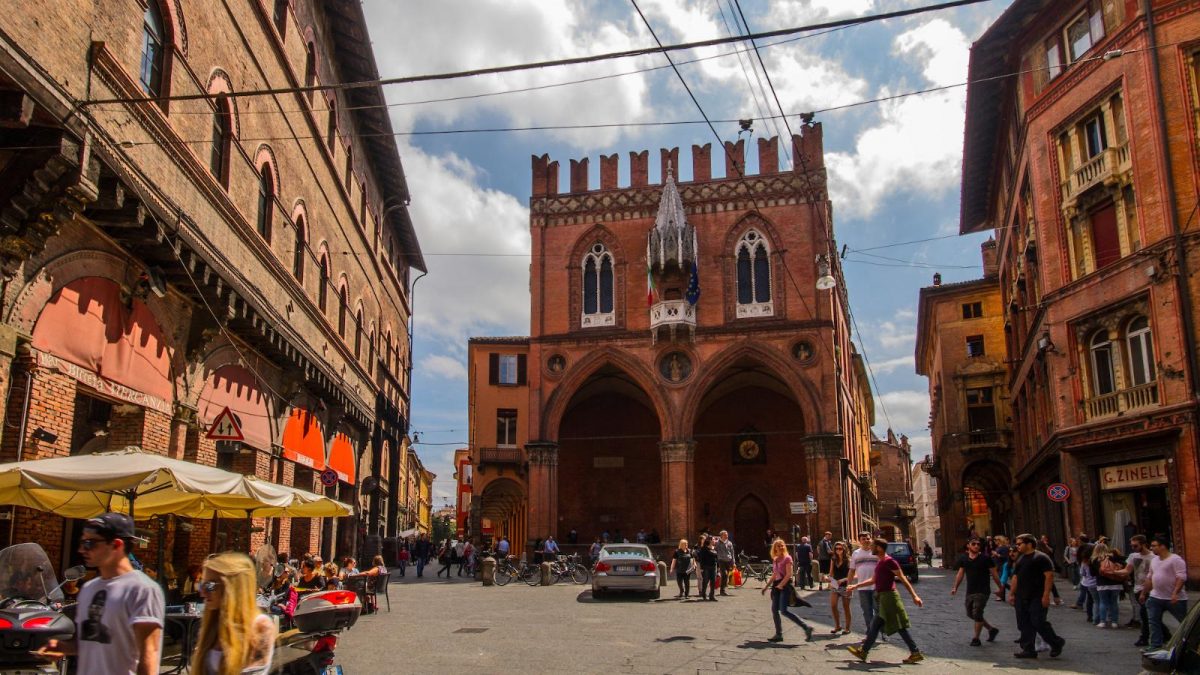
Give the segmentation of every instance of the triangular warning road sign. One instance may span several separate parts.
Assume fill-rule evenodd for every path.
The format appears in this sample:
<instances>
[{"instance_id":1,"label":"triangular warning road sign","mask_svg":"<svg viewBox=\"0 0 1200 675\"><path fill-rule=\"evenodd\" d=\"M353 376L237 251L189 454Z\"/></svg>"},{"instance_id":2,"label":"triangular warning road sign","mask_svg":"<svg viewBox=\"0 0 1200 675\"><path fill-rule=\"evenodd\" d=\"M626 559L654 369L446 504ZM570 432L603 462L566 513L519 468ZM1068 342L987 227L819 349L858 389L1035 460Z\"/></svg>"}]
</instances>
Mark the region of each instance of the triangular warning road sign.
<instances>
[{"instance_id":1,"label":"triangular warning road sign","mask_svg":"<svg viewBox=\"0 0 1200 675\"><path fill-rule=\"evenodd\" d=\"M216 417L210 427L206 435L207 439L225 441L244 441L244 436L239 423L229 407L225 407Z\"/></svg>"}]
</instances>

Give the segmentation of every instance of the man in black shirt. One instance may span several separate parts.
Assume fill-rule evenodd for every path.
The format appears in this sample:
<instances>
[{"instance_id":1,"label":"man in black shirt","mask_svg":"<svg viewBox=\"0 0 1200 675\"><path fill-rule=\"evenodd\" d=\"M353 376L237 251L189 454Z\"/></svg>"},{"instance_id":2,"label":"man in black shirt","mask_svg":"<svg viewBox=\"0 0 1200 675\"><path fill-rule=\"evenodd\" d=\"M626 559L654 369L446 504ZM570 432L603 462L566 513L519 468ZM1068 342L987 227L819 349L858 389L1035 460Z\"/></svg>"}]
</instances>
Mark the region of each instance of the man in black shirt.
<instances>
[{"instance_id":1,"label":"man in black shirt","mask_svg":"<svg viewBox=\"0 0 1200 675\"><path fill-rule=\"evenodd\" d=\"M1035 635L1039 634L1051 646L1050 657L1060 656L1066 641L1055 634L1051 625L1046 619L1051 600L1051 591L1054 581L1054 566L1049 557L1037 550L1037 540L1032 534L1021 534L1016 539L1019 555L1011 581L1011 595L1008 602L1015 607L1020 637L1021 651L1014 654L1015 658L1037 658L1035 647Z\"/></svg>"},{"instance_id":2,"label":"man in black shirt","mask_svg":"<svg viewBox=\"0 0 1200 675\"><path fill-rule=\"evenodd\" d=\"M795 565L797 577L796 585L802 588L813 588L813 580L811 567L812 557L812 547L809 543L809 537L803 536L795 549Z\"/></svg>"},{"instance_id":3,"label":"man in black shirt","mask_svg":"<svg viewBox=\"0 0 1200 675\"><path fill-rule=\"evenodd\" d=\"M988 601L990 589L989 576L998 588L1002 588L995 564L991 557L982 553L981 541L977 538L972 538L968 543L968 551L958 558L955 567L958 571L950 595L955 595L965 576L967 582L966 605L967 616L974 621L974 636L969 645L974 646L981 646L980 633L985 626L988 630L988 641L993 642L1000 630L988 623L984 617L984 610Z\"/></svg>"}]
</instances>

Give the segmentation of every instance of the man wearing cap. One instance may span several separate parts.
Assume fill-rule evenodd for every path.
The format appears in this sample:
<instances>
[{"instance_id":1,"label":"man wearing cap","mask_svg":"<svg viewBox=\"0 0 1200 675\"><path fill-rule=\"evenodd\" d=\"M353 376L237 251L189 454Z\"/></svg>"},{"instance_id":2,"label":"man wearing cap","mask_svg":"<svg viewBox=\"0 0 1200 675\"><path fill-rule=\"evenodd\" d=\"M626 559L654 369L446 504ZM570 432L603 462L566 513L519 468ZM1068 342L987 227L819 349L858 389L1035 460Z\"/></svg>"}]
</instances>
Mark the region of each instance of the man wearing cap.
<instances>
[{"instance_id":1,"label":"man wearing cap","mask_svg":"<svg viewBox=\"0 0 1200 675\"><path fill-rule=\"evenodd\" d=\"M165 605L161 588L145 574L134 569L127 556L132 542L137 540L132 519L125 514L108 513L86 521L78 549L87 566L98 569L99 576L83 586L79 594L76 615L76 641L72 643L50 643L46 652L78 653L78 672L112 675L155 675L159 672Z\"/></svg>"}]
</instances>

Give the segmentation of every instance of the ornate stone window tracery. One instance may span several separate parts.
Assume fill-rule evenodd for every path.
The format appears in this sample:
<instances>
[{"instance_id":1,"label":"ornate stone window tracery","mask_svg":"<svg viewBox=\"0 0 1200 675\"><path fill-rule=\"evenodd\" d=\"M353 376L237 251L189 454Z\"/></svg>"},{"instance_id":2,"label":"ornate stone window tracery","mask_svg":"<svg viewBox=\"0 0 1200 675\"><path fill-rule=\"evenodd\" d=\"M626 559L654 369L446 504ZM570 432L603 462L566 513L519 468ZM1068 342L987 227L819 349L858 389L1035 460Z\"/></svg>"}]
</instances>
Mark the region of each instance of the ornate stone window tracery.
<instances>
[{"instance_id":1,"label":"ornate stone window tracery","mask_svg":"<svg viewBox=\"0 0 1200 675\"><path fill-rule=\"evenodd\" d=\"M583 328L615 325L614 263L612 254L602 242L597 242L585 254L582 261L582 307L581 324Z\"/></svg>"},{"instance_id":2,"label":"ornate stone window tracery","mask_svg":"<svg viewBox=\"0 0 1200 675\"><path fill-rule=\"evenodd\" d=\"M737 318L764 316L772 316L774 312L772 297L772 281L770 251L767 240L756 229L749 229L738 241L735 248L737 313Z\"/></svg>"}]
</instances>

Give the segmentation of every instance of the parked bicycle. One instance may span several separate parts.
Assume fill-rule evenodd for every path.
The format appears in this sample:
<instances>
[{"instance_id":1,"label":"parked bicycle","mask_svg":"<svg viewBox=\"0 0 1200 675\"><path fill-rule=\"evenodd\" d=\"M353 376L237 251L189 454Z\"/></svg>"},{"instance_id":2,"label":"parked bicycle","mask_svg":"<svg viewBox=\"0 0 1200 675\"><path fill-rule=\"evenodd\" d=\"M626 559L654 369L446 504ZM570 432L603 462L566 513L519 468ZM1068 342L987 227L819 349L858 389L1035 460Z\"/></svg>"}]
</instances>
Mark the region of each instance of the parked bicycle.
<instances>
[{"instance_id":1,"label":"parked bicycle","mask_svg":"<svg viewBox=\"0 0 1200 675\"><path fill-rule=\"evenodd\" d=\"M765 585L773 572L773 567L771 562L767 560L750 558L743 550L738 556L738 564L737 566L741 573L741 582L738 587L742 586L751 578L757 579Z\"/></svg>"},{"instance_id":2,"label":"parked bicycle","mask_svg":"<svg viewBox=\"0 0 1200 675\"><path fill-rule=\"evenodd\" d=\"M569 556L561 555L557 556L555 560L551 562L550 584L566 578L576 585L586 584L590 580L591 574L587 567L582 564L578 553Z\"/></svg>"},{"instance_id":3,"label":"parked bicycle","mask_svg":"<svg viewBox=\"0 0 1200 675\"><path fill-rule=\"evenodd\" d=\"M532 574L530 566L517 564L517 557L512 554L497 561L494 571L494 581L496 585L503 586L507 584L515 578L519 578L525 580L527 576Z\"/></svg>"}]
</instances>

